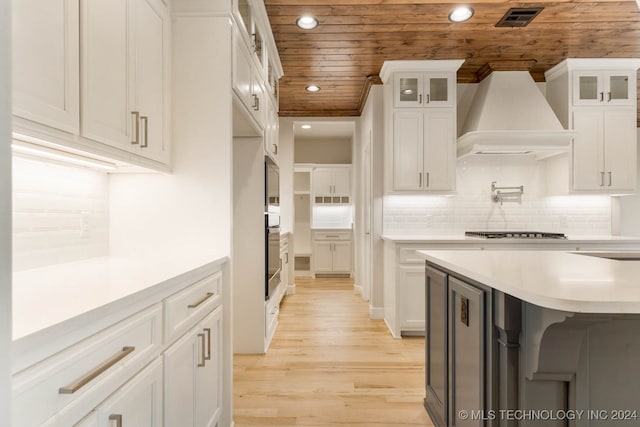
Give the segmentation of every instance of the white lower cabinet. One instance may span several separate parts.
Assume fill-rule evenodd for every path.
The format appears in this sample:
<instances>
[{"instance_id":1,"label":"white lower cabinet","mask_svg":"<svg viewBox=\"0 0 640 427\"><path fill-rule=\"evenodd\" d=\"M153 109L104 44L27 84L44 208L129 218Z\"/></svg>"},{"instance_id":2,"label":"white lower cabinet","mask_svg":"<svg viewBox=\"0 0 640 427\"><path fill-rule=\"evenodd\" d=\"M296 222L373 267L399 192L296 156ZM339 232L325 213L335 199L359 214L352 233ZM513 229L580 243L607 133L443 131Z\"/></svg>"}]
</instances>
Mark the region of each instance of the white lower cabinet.
<instances>
[{"instance_id":1,"label":"white lower cabinet","mask_svg":"<svg viewBox=\"0 0 640 427\"><path fill-rule=\"evenodd\" d=\"M165 403L164 410L166 426L183 426L204 427L215 426L221 416L222 400L222 307L219 307L207 316L195 327L188 332L168 349L164 354L165 387L164 391Z\"/></svg>"},{"instance_id":2,"label":"white lower cabinet","mask_svg":"<svg viewBox=\"0 0 640 427\"><path fill-rule=\"evenodd\" d=\"M315 231L313 235L312 252L314 274L350 274L352 270L353 260L353 248L350 231Z\"/></svg>"},{"instance_id":3,"label":"white lower cabinet","mask_svg":"<svg viewBox=\"0 0 640 427\"><path fill-rule=\"evenodd\" d=\"M163 378L162 361L159 356L154 361L120 389L100 405L91 414L78 424L78 427L100 427L104 426L129 427L163 427L162 410L162 401Z\"/></svg>"},{"instance_id":4,"label":"white lower cabinet","mask_svg":"<svg viewBox=\"0 0 640 427\"><path fill-rule=\"evenodd\" d=\"M398 265L398 304L400 329L407 332L416 331L421 332L425 330L425 312L424 308L425 294L425 267L421 264L418 265Z\"/></svg>"}]
</instances>

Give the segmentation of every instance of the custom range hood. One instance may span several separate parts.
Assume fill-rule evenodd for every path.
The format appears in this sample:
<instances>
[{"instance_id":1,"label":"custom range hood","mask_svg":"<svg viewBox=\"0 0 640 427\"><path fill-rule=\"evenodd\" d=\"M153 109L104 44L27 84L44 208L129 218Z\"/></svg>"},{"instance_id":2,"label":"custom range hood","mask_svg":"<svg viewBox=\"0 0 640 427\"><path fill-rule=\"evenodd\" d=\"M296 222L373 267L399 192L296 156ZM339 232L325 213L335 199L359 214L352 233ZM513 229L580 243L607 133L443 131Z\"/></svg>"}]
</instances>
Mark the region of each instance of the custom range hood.
<instances>
[{"instance_id":1,"label":"custom range hood","mask_svg":"<svg viewBox=\"0 0 640 427\"><path fill-rule=\"evenodd\" d=\"M457 142L457 158L473 155L491 154L496 155L534 155L539 159L569 151L573 131L565 130L528 71L494 71L479 84Z\"/></svg>"}]
</instances>

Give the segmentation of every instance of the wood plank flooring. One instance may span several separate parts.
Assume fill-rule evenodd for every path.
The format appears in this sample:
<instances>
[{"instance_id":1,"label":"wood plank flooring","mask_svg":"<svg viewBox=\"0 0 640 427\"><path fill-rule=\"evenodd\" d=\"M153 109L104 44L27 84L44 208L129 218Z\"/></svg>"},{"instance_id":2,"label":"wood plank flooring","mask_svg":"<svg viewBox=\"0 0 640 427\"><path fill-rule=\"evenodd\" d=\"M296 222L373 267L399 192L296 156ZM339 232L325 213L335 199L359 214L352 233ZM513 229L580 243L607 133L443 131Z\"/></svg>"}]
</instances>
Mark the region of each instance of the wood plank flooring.
<instances>
[{"instance_id":1,"label":"wood plank flooring","mask_svg":"<svg viewBox=\"0 0 640 427\"><path fill-rule=\"evenodd\" d=\"M236 427L283 426L364 426L371 427L432 426L431 422L422 404L424 393L424 337L414 337L397 340L391 337L383 321L368 319L368 304L354 294L352 279L322 279L296 278L296 295L286 296L281 306L279 325L267 355L234 355L234 415Z\"/></svg>"}]
</instances>

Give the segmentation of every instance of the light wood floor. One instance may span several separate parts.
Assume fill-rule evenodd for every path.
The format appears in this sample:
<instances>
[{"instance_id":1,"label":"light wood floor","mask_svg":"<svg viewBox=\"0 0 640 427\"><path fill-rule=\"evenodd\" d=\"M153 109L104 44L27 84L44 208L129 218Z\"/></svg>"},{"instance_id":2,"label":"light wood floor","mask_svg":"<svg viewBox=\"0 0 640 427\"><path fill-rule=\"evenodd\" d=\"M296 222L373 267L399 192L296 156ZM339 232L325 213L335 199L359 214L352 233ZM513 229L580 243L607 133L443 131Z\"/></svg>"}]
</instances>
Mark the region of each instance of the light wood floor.
<instances>
[{"instance_id":1,"label":"light wood floor","mask_svg":"<svg viewBox=\"0 0 640 427\"><path fill-rule=\"evenodd\" d=\"M236 427L283 426L432 426L431 422L422 405L424 394L424 338L415 337L398 340L392 338L382 320L369 320L367 303L354 294L352 279L320 279L296 278L297 294L286 296L281 306L280 323L267 355L234 355L234 414Z\"/></svg>"}]
</instances>

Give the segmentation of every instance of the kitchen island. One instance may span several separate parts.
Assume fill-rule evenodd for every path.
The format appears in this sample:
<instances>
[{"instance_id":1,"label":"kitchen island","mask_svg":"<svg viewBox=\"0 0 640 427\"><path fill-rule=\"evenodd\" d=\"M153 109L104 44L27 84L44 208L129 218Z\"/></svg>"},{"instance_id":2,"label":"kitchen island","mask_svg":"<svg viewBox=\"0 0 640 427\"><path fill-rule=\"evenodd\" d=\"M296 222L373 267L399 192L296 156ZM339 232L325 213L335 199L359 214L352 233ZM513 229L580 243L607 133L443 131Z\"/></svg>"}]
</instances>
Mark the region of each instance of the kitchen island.
<instances>
[{"instance_id":1,"label":"kitchen island","mask_svg":"<svg viewBox=\"0 0 640 427\"><path fill-rule=\"evenodd\" d=\"M640 411L637 397L640 392L640 375L636 369L640 358L640 252L611 252L509 251L469 251L427 250L418 253L426 259L426 392L425 405L436 425L477 426L565 426L639 425Z\"/></svg>"}]
</instances>

